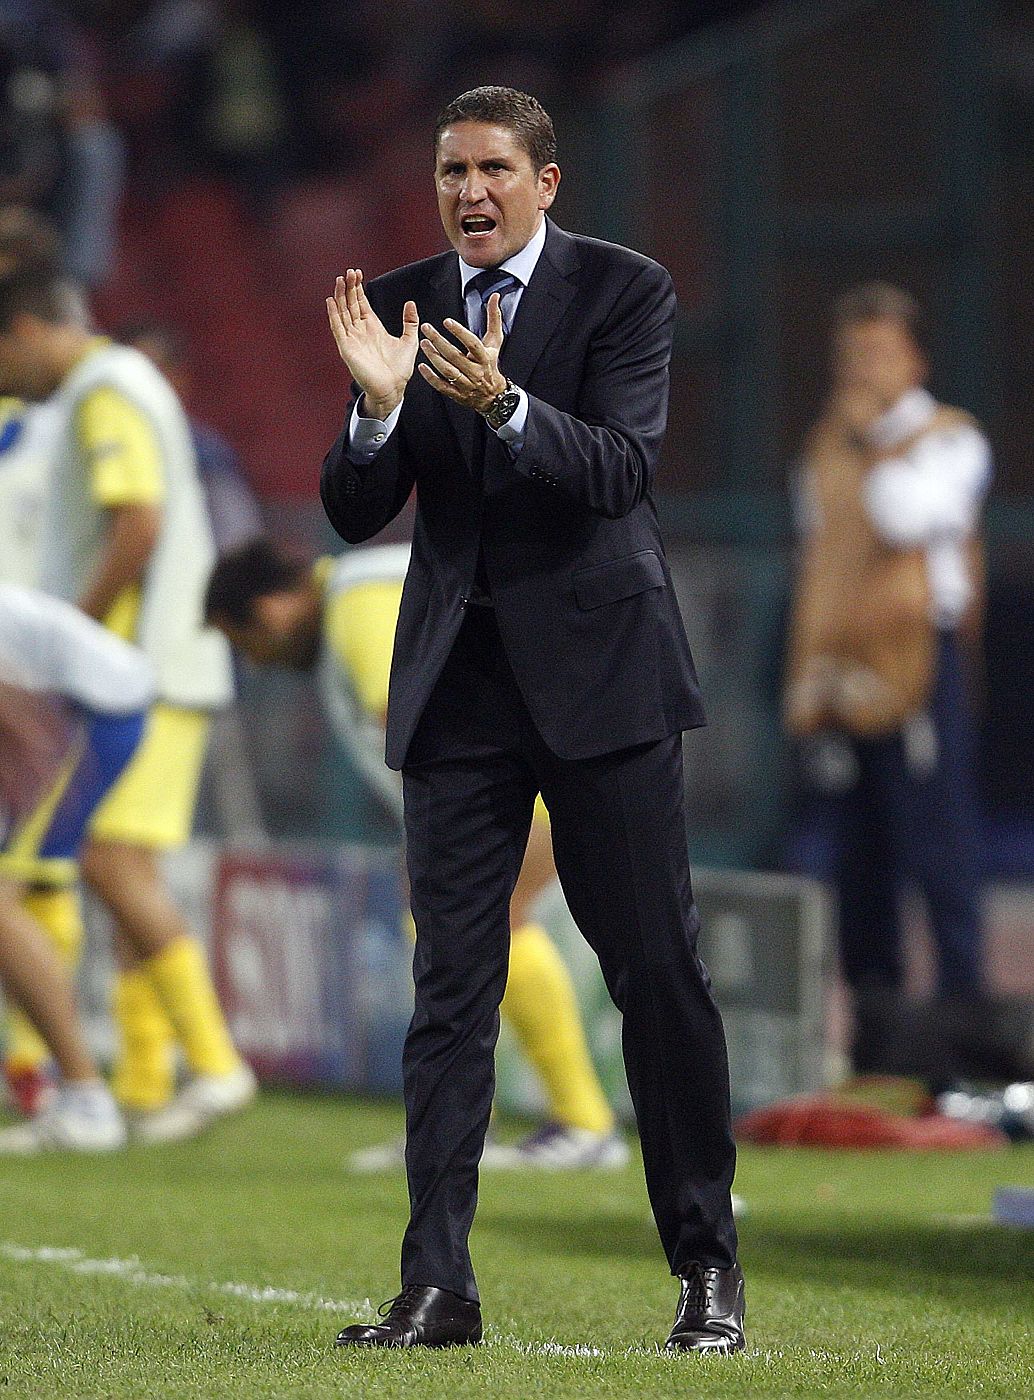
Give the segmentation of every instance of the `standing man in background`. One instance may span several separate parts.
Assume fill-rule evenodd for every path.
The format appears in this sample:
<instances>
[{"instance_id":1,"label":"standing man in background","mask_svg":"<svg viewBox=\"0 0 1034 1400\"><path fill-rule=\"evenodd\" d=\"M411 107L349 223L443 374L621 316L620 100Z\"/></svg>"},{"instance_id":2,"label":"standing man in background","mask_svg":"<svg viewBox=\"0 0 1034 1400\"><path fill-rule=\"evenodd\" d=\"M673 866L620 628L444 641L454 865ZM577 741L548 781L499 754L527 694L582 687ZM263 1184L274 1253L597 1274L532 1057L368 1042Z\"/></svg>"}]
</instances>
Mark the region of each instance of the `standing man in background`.
<instances>
[{"instance_id":1,"label":"standing man in background","mask_svg":"<svg viewBox=\"0 0 1034 1400\"><path fill-rule=\"evenodd\" d=\"M882 1022L888 997L902 986L904 967L899 904L903 878L914 876L927 902L941 997L973 1001L982 990L981 837L975 785L973 707L966 674L966 647L979 635L984 576L979 520L992 469L988 441L967 413L937 402L924 386L928 369L919 334L919 308L908 292L877 282L849 291L836 303L833 320L833 386L828 408L809 436L804 458L800 512L804 535L791 625L786 717L791 734L808 739L809 776L840 841L839 926L842 966L859 1014L853 1067L861 1072L877 1069L879 1049L866 1030L869 1007Z\"/></svg>"},{"instance_id":2,"label":"standing man in background","mask_svg":"<svg viewBox=\"0 0 1034 1400\"><path fill-rule=\"evenodd\" d=\"M167 891L161 853L187 841L211 710L226 703L231 688L226 643L201 624L201 600L213 552L185 416L170 386L142 354L91 335L65 282L51 269L30 267L0 277L0 392L38 401L54 395L60 410L43 548L42 585L141 647L155 666L158 699L148 715L147 732L133 760L96 812L82 859L84 877L114 917L126 964L117 988L116 1013L129 1042L115 1083L123 1103L141 1112L136 1131L143 1140L164 1141L189 1135L252 1099L255 1078L235 1052L214 993L204 952ZM165 1024L174 1028L192 1075L175 1100ZM160 1059L148 1060L151 1047L160 1050Z\"/></svg>"},{"instance_id":3,"label":"standing man in background","mask_svg":"<svg viewBox=\"0 0 1034 1400\"><path fill-rule=\"evenodd\" d=\"M339 278L327 305L333 336L354 381L352 411L323 465L321 492L331 522L352 543L374 536L417 490L415 534L395 643L387 721L387 761L403 775L411 903L416 925L415 1008L404 1055L410 1221L402 1247L402 1288L381 1325L345 1327L338 1344L395 1347L475 1343L483 1331L468 1243L493 1089L493 1057L510 940L509 904L525 851L537 792L549 808L556 865L572 915L595 951L624 1022L623 1047L653 1210L671 1271L682 1283L669 1348L719 1352L742 1349L744 1304L730 1196L734 1163L724 1031L696 946L699 921L692 897L686 837L681 733L704 722L697 684L658 529L650 492L665 426L675 295L666 270L631 250L564 233L545 217L560 182L552 123L534 97L490 86L457 97L440 115L434 133L435 180L442 223L454 251L390 273L367 288L358 268Z\"/></svg>"}]
</instances>

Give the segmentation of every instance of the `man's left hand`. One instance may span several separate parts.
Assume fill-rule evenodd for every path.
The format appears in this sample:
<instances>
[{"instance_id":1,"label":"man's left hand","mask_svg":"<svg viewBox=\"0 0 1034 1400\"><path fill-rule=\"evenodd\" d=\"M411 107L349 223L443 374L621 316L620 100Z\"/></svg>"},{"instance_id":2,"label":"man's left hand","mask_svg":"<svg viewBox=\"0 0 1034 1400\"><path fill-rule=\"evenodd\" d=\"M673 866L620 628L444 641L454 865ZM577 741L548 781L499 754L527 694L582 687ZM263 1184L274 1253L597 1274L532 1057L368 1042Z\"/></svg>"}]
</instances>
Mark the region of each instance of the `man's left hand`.
<instances>
[{"instance_id":1,"label":"man's left hand","mask_svg":"<svg viewBox=\"0 0 1034 1400\"><path fill-rule=\"evenodd\" d=\"M428 362L418 364L418 371L437 392L461 405L485 414L496 397L506 389L507 381L498 368L498 360L503 341L503 327L499 294L493 294L488 303L487 328L483 340L453 318L445 318L444 326L460 345L460 349L427 322L421 328L423 338L420 343Z\"/></svg>"}]
</instances>

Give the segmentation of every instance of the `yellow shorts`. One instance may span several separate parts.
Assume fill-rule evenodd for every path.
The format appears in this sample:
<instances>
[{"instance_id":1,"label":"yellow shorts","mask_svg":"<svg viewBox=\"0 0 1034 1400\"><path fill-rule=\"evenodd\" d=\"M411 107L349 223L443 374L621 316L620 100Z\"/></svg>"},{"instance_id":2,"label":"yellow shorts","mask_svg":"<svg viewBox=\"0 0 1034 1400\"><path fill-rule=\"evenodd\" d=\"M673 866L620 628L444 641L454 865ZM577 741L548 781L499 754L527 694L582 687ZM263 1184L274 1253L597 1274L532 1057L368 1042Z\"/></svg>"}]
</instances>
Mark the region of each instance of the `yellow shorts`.
<instances>
[{"instance_id":1,"label":"yellow shorts","mask_svg":"<svg viewBox=\"0 0 1034 1400\"><path fill-rule=\"evenodd\" d=\"M164 850L184 845L191 834L200 777L208 740L210 717L207 712L168 706L159 702L150 710L142 743L129 766L98 808L88 831L93 838Z\"/></svg>"},{"instance_id":2,"label":"yellow shorts","mask_svg":"<svg viewBox=\"0 0 1034 1400\"><path fill-rule=\"evenodd\" d=\"M55 887L71 885L78 877L78 858L90 821L129 766L141 743L147 715L143 709L114 716L84 711L70 731L68 745L59 769L33 811L3 834L0 843L0 877L21 884Z\"/></svg>"}]
</instances>

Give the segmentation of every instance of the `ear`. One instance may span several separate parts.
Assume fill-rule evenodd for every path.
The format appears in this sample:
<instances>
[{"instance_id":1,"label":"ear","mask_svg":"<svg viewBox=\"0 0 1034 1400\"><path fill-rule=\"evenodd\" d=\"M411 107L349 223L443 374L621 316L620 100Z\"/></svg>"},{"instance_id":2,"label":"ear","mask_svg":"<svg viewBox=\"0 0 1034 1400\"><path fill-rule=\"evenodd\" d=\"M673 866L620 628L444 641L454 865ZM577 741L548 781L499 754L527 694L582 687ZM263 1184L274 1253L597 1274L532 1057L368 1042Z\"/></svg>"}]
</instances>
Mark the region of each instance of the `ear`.
<instances>
[{"instance_id":1,"label":"ear","mask_svg":"<svg viewBox=\"0 0 1034 1400\"><path fill-rule=\"evenodd\" d=\"M538 209L543 210L548 209L554 201L561 176L560 168L554 163L550 163L543 166L538 173L537 177L538 199Z\"/></svg>"}]
</instances>

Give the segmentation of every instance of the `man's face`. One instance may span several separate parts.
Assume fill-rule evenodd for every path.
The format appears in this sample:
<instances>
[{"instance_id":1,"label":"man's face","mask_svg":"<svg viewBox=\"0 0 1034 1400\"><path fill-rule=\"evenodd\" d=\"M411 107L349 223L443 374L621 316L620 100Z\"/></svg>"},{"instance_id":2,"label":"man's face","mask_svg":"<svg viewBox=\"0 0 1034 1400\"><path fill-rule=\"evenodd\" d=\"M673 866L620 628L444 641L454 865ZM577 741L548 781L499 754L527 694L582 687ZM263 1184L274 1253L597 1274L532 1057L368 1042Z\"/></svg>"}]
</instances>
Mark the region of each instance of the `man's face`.
<instances>
[{"instance_id":1,"label":"man's face","mask_svg":"<svg viewBox=\"0 0 1034 1400\"><path fill-rule=\"evenodd\" d=\"M54 371L51 343L55 328L34 316L22 314L15 317L9 327L0 333L0 395L36 401L45 400L57 387L61 376Z\"/></svg>"},{"instance_id":2,"label":"man's face","mask_svg":"<svg viewBox=\"0 0 1034 1400\"><path fill-rule=\"evenodd\" d=\"M867 395L883 411L889 409L907 391L923 383L927 372L926 362L907 325L896 318L886 317L844 324L835 333L833 351L833 376L836 390L842 393Z\"/></svg>"},{"instance_id":3,"label":"man's face","mask_svg":"<svg viewBox=\"0 0 1034 1400\"><path fill-rule=\"evenodd\" d=\"M286 590L256 598L250 619L244 625L220 618L215 623L229 641L232 647L258 666L281 666L302 671L311 669L318 658L320 639L318 622L309 616L300 594Z\"/></svg>"},{"instance_id":4,"label":"man's face","mask_svg":"<svg viewBox=\"0 0 1034 1400\"><path fill-rule=\"evenodd\" d=\"M552 163L535 172L527 151L505 126L464 120L444 129L439 136L435 172L439 210L445 232L455 249L467 264L482 268L495 267L525 247L541 223L542 213L552 205L560 177L559 167Z\"/></svg>"}]
</instances>

